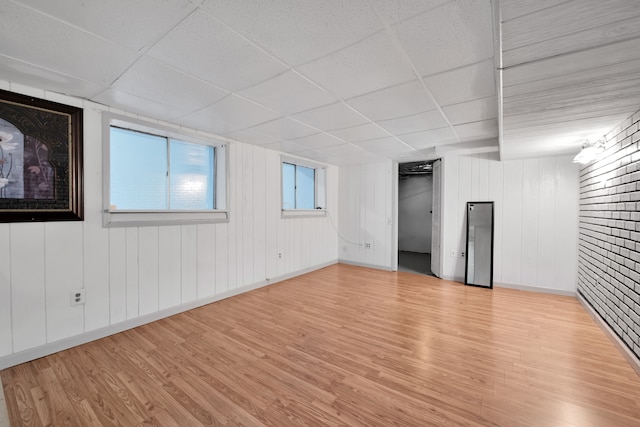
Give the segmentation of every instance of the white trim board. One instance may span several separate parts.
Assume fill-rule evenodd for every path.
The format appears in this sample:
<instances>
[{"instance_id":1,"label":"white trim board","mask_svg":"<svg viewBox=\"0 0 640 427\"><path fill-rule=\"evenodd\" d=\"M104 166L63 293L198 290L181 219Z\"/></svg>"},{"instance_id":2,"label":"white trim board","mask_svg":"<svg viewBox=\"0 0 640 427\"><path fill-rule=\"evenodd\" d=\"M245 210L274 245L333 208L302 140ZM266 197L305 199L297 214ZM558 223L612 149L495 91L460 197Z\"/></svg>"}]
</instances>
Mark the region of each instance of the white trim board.
<instances>
[{"instance_id":1,"label":"white trim board","mask_svg":"<svg viewBox=\"0 0 640 427\"><path fill-rule=\"evenodd\" d=\"M576 297L585 310L594 320L612 342L635 371L640 377L640 362L619 337L584 298L579 292Z\"/></svg>"},{"instance_id":2,"label":"white trim board","mask_svg":"<svg viewBox=\"0 0 640 427\"><path fill-rule=\"evenodd\" d=\"M276 277L269 280L264 280L234 289L203 299L172 307L92 331L79 335L26 350L6 356L0 358L0 370L4 369L42 357L80 345L143 325L215 302L224 299L311 272L338 263L334 260Z\"/></svg>"},{"instance_id":3,"label":"white trim board","mask_svg":"<svg viewBox=\"0 0 640 427\"><path fill-rule=\"evenodd\" d=\"M337 261L342 264L352 265L362 267L380 270L389 271L394 271L388 266L383 266L364 263L353 261L341 259Z\"/></svg>"}]
</instances>

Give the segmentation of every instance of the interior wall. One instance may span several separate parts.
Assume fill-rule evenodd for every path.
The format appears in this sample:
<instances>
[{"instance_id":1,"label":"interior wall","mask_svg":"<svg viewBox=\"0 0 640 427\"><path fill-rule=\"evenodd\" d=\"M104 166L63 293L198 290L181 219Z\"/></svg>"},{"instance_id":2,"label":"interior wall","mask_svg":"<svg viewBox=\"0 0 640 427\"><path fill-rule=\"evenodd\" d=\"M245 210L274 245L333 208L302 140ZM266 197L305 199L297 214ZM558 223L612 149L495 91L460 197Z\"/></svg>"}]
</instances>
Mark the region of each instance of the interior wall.
<instances>
[{"instance_id":1,"label":"interior wall","mask_svg":"<svg viewBox=\"0 0 640 427\"><path fill-rule=\"evenodd\" d=\"M398 199L398 250L421 253L431 253L432 231L431 227L432 219L433 193L433 179L432 175L415 175L399 180Z\"/></svg>"},{"instance_id":2,"label":"interior wall","mask_svg":"<svg viewBox=\"0 0 640 427\"><path fill-rule=\"evenodd\" d=\"M392 211L393 201L393 163L389 160L381 162L341 167L339 173L339 196L340 214L338 222L339 231L343 238L339 242L339 260L343 262L376 267L389 270L394 268L392 256L397 250L392 238L393 215Z\"/></svg>"},{"instance_id":3,"label":"interior wall","mask_svg":"<svg viewBox=\"0 0 640 427\"><path fill-rule=\"evenodd\" d=\"M286 276L335 262L338 257L338 240L329 217L281 218L280 201L280 153L241 143L231 143L229 168L230 218L229 223L115 228L102 228L102 166L101 113L108 109L98 104L0 80L0 88L84 108L84 194L85 220L81 222L12 223L0 225L0 368L16 361L34 349L45 351L50 345L89 335L134 320L144 321L162 310L175 309L232 293L250 286L259 286ZM327 206L333 217L338 217L338 168L327 167ZM86 289L86 305L70 307L70 292L80 288Z\"/></svg>"},{"instance_id":4,"label":"interior wall","mask_svg":"<svg viewBox=\"0 0 640 427\"><path fill-rule=\"evenodd\" d=\"M494 268L494 285L539 289L551 292L575 294L576 288L578 216L578 169L571 156L549 157L498 162L495 153L471 156L452 156L444 158L443 187L443 278L464 281L464 259L462 255L466 245L466 201L495 201Z\"/></svg>"},{"instance_id":5,"label":"interior wall","mask_svg":"<svg viewBox=\"0 0 640 427\"><path fill-rule=\"evenodd\" d=\"M580 213L578 279L578 291L635 355L640 361L640 142L640 111L606 135L606 150L598 161L585 165L580 172Z\"/></svg>"}]
</instances>

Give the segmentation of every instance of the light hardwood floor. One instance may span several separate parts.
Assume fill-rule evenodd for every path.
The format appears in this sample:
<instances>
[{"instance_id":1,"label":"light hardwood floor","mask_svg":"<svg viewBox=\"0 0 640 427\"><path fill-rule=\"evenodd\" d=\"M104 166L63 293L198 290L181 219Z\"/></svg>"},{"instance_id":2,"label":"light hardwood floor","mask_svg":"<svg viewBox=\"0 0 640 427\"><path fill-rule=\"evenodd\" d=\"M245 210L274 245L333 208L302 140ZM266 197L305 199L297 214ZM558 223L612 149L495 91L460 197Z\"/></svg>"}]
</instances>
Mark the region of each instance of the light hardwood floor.
<instances>
[{"instance_id":1,"label":"light hardwood floor","mask_svg":"<svg viewBox=\"0 0 640 427\"><path fill-rule=\"evenodd\" d=\"M337 264L324 269L5 370L1 374L12 426L29 425L157 425L170 426L227 425L462 426L640 426L640 378L574 298L497 288L489 290L407 273L395 273Z\"/></svg>"}]
</instances>

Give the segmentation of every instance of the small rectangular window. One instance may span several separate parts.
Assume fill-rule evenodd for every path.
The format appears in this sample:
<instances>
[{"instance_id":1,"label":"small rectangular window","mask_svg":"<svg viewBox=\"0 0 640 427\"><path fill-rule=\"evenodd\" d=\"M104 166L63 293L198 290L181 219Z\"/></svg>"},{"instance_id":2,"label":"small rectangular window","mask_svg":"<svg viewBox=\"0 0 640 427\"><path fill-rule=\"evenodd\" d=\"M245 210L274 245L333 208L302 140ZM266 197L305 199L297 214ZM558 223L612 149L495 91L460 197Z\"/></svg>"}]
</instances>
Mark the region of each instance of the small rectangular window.
<instances>
[{"instance_id":1,"label":"small rectangular window","mask_svg":"<svg viewBox=\"0 0 640 427\"><path fill-rule=\"evenodd\" d=\"M106 115L104 120L106 144L105 161L109 175L105 182L105 225L136 225L201 222L216 222L228 219L226 209L226 145L215 146L189 137L183 137L169 130L153 128L135 121L129 122Z\"/></svg>"},{"instance_id":2,"label":"small rectangular window","mask_svg":"<svg viewBox=\"0 0 640 427\"><path fill-rule=\"evenodd\" d=\"M288 159L282 161L282 211L295 210L300 211L325 210L325 169L319 165L314 165L307 162Z\"/></svg>"}]
</instances>

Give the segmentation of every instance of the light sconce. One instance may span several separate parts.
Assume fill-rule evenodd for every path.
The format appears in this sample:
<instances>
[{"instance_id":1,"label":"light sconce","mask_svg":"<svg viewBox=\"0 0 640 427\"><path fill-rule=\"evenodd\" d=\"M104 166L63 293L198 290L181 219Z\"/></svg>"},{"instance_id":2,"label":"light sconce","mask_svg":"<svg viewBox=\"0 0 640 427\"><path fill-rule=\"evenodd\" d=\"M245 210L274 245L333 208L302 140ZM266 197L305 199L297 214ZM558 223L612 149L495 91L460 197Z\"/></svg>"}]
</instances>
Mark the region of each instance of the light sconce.
<instances>
[{"instance_id":1,"label":"light sconce","mask_svg":"<svg viewBox=\"0 0 640 427\"><path fill-rule=\"evenodd\" d=\"M585 164L590 162L596 159L599 155L603 153L605 148L605 140L604 138L592 144L587 140L582 146L582 150L574 157L573 162L576 163Z\"/></svg>"}]
</instances>

